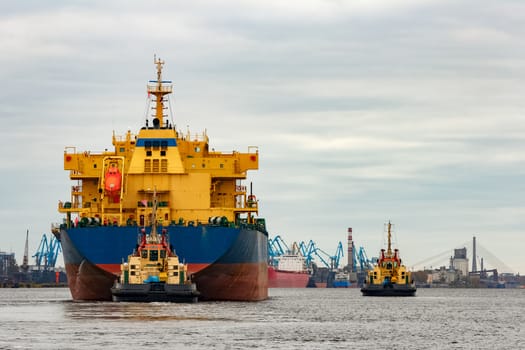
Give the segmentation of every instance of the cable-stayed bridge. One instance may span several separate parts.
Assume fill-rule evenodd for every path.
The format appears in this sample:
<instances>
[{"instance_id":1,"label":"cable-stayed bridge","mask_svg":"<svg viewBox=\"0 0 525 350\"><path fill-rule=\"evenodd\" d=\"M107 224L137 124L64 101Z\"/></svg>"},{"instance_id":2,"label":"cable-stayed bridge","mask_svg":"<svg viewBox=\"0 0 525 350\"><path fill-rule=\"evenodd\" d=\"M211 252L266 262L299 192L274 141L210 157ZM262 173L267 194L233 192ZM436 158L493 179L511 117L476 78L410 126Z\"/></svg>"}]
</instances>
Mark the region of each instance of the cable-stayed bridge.
<instances>
[{"instance_id":1,"label":"cable-stayed bridge","mask_svg":"<svg viewBox=\"0 0 525 350\"><path fill-rule=\"evenodd\" d=\"M507 265L499 258L492 253L485 247L478 242L474 236L473 241L468 241L458 245L455 248L447 250L425 259L410 266L412 270L434 269L443 266L449 266L451 258L453 257L454 249L467 248L467 255L471 267L476 267L475 270L486 269L496 269L500 273L515 273L515 271ZM475 251L475 259L472 256ZM475 260L475 265L472 261Z\"/></svg>"}]
</instances>

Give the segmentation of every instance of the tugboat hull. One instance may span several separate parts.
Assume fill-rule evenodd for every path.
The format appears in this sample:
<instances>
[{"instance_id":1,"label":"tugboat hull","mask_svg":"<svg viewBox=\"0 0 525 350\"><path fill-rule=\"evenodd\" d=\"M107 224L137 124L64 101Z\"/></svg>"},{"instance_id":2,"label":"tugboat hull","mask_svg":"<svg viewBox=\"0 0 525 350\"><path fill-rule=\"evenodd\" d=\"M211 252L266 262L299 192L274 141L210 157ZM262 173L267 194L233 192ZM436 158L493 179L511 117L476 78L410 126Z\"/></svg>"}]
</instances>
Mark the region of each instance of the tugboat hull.
<instances>
[{"instance_id":1,"label":"tugboat hull","mask_svg":"<svg viewBox=\"0 0 525 350\"><path fill-rule=\"evenodd\" d=\"M412 286L408 285L399 285L394 284L390 285L365 285L361 290L363 296L401 296L399 297L408 296L415 296L416 288Z\"/></svg>"},{"instance_id":2,"label":"tugboat hull","mask_svg":"<svg viewBox=\"0 0 525 350\"><path fill-rule=\"evenodd\" d=\"M195 284L173 285L162 283L132 284L124 284L116 283L114 287L111 288L112 297L113 301L122 302L168 302L189 303L193 303L198 301L199 292L197 290Z\"/></svg>"}]
</instances>

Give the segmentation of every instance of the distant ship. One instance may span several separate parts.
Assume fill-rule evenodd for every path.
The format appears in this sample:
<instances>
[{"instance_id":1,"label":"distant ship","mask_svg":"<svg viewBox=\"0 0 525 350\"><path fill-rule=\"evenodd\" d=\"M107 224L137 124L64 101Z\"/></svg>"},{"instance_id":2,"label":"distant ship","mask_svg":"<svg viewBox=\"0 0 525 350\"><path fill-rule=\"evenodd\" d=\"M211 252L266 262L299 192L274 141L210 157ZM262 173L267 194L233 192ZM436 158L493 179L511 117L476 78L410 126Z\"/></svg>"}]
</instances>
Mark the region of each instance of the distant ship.
<instances>
[{"instance_id":1,"label":"distant ship","mask_svg":"<svg viewBox=\"0 0 525 350\"><path fill-rule=\"evenodd\" d=\"M295 248L293 251L276 257L271 260L268 266L268 283L270 288L306 288L310 277L310 273L307 266L305 257Z\"/></svg>"},{"instance_id":2,"label":"distant ship","mask_svg":"<svg viewBox=\"0 0 525 350\"><path fill-rule=\"evenodd\" d=\"M350 278L349 274L343 271L339 271L334 273L334 279L332 283L333 288L350 288L351 286Z\"/></svg>"},{"instance_id":3,"label":"distant ship","mask_svg":"<svg viewBox=\"0 0 525 350\"><path fill-rule=\"evenodd\" d=\"M155 113L146 117L144 125L136 135L129 131L123 136L112 135L114 149L101 152L79 151L74 147L66 147L64 154L64 168L74 182L71 188L71 200L59 203L58 212L65 214L64 223L53 226L52 231L61 242L70 291L74 300L112 300L111 288L120 272L121 264L138 243L137 238L141 229L152 225L153 198L154 188L158 197L158 231L168 227L171 243L176 247L178 256L186 265L200 293L200 300L228 300L251 301L263 300L268 297L267 248L268 235L264 219L258 217L258 200L253 193L251 183L248 191L245 183L248 170L258 170L259 156L257 147L251 145L246 153L235 151L227 153L219 152L210 147L207 135L178 131L172 121L168 119L169 99L173 86L162 78L163 61L155 59L158 79L148 82L147 91L153 105L147 108ZM234 137L237 130L232 128L230 137Z\"/></svg>"},{"instance_id":4,"label":"distant ship","mask_svg":"<svg viewBox=\"0 0 525 350\"><path fill-rule=\"evenodd\" d=\"M361 291L364 296L414 296L416 292L416 287L410 271L407 271L406 267L402 263L398 249L392 251L391 242L391 224L389 221L388 226L388 243L387 250L381 248L380 256L373 269L369 271Z\"/></svg>"}]
</instances>

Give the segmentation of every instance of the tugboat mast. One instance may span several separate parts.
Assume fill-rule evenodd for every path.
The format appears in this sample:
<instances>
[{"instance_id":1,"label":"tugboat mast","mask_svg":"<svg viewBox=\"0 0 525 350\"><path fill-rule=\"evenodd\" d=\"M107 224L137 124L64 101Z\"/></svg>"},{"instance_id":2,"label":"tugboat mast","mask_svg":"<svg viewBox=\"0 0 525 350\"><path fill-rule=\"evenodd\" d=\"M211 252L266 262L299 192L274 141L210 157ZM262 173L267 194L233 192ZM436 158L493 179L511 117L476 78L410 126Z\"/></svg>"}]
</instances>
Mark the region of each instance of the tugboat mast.
<instances>
[{"instance_id":1,"label":"tugboat mast","mask_svg":"<svg viewBox=\"0 0 525 350\"><path fill-rule=\"evenodd\" d=\"M387 255L388 257L392 257L391 242L391 223L389 220L388 225L388 240Z\"/></svg>"},{"instance_id":2,"label":"tugboat mast","mask_svg":"<svg viewBox=\"0 0 525 350\"><path fill-rule=\"evenodd\" d=\"M154 188L153 197L153 201L152 206L153 204L152 213L152 226L149 238L149 242L147 243L159 243L159 241L157 233L157 201L156 188Z\"/></svg>"}]
</instances>

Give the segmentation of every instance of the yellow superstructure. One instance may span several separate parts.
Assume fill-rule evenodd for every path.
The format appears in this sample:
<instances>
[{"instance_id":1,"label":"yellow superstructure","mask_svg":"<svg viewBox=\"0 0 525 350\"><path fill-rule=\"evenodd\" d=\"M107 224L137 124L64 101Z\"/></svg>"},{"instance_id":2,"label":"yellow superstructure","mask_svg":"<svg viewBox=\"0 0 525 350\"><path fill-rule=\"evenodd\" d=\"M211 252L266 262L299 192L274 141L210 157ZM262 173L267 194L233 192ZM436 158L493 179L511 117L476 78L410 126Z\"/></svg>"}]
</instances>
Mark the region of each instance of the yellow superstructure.
<instances>
[{"instance_id":1,"label":"yellow superstructure","mask_svg":"<svg viewBox=\"0 0 525 350\"><path fill-rule=\"evenodd\" d=\"M254 223L258 210L257 198L243 184L248 170L257 170L259 165L258 147L252 146L244 153L234 151L229 153L217 152L210 148L206 133L194 134L177 131L166 115L168 105L167 96L173 90L171 82L161 80L163 61L155 59L157 70L157 80L147 85L148 93L152 98L154 114L150 124L146 118L146 124L136 135L129 131L123 136L113 135L113 150L101 152L78 151L73 147L66 147L64 154L64 169L70 171L70 179L76 181L76 185L72 186L70 201L59 203L59 212L67 214L67 225L75 224L72 219L77 220L79 225L99 224L104 225L134 225L147 226L151 225L153 187L156 187L159 204L157 215L159 223L165 226L171 224L190 225L217 220L224 224L243 222ZM118 175L110 174L110 169L118 171ZM71 216L78 213L78 217Z\"/></svg>"},{"instance_id":2,"label":"yellow superstructure","mask_svg":"<svg viewBox=\"0 0 525 350\"><path fill-rule=\"evenodd\" d=\"M161 244L148 244L135 255L130 255L126 263L121 264L121 270L120 283L125 284L142 284L146 281L152 281L170 284L180 284L191 283L188 277L186 265L181 263L177 255L171 256L167 250Z\"/></svg>"}]
</instances>

